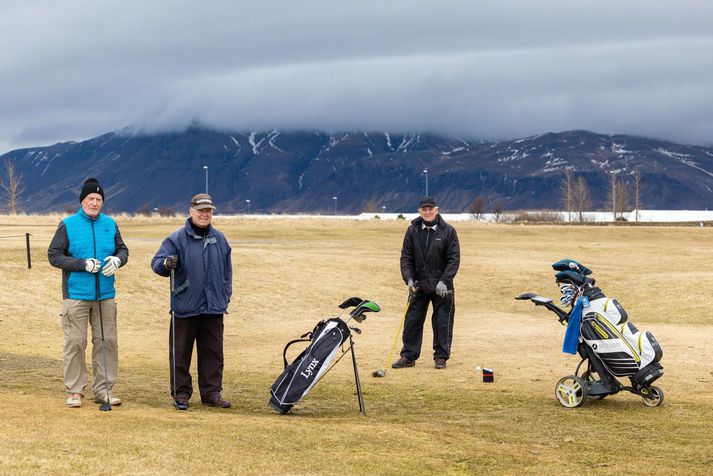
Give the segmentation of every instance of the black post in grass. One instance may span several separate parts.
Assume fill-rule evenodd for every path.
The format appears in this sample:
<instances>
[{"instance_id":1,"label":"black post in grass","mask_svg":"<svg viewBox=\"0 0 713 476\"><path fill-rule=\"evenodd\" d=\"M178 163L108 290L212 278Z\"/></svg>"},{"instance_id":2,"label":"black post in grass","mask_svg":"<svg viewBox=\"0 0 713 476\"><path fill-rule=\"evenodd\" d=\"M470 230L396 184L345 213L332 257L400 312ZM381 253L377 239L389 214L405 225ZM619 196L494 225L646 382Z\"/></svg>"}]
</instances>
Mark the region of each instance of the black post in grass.
<instances>
[{"instance_id":1,"label":"black post in grass","mask_svg":"<svg viewBox=\"0 0 713 476\"><path fill-rule=\"evenodd\" d=\"M31 259L30 242L30 238L31 234L30 233L26 233L25 235L26 241L27 259L27 263L28 269L31 269Z\"/></svg>"}]
</instances>

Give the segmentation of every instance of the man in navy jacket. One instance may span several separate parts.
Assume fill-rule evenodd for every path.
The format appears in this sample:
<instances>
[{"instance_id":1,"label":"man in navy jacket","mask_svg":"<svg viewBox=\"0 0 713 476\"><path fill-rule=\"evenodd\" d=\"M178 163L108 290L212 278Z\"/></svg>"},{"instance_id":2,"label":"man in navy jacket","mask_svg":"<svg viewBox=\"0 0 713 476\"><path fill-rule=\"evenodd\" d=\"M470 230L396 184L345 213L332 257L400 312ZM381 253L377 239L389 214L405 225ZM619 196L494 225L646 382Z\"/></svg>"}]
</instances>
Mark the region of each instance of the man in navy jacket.
<instances>
[{"instance_id":1,"label":"man in navy jacket","mask_svg":"<svg viewBox=\"0 0 713 476\"><path fill-rule=\"evenodd\" d=\"M175 348L173 330L169 331L169 358L173 371L171 375L171 388L176 390L173 396L177 409L186 409L193 391L190 366L194 342L197 348L198 379L201 401L205 405L223 408L230 408L230 403L221 397L224 361L223 354L223 316L226 312L232 295L232 274L231 249L224 235L211 225L214 207L211 196L205 194L198 194L192 198L188 218L184 226L166 238L152 260L152 270L163 277L169 276L173 268L175 278L173 304L175 335Z\"/></svg>"},{"instance_id":2,"label":"man in navy jacket","mask_svg":"<svg viewBox=\"0 0 713 476\"><path fill-rule=\"evenodd\" d=\"M117 378L118 368L118 340L117 336L114 273L128 261L128 249L123 242L116 221L100 212L104 202L104 190L95 178L85 180L79 197L80 205L79 212L62 220L48 248L48 257L52 266L62 269L62 281L63 303L60 313L65 342L64 347L64 382L68 395L67 406L74 409L81 406L87 379L85 356L88 324L92 329L92 341L93 391L96 402L101 403L107 400L106 387L110 389L110 405L120 405L121 401L111 390ZM106 352L106 368L104 360L100 357L102 352Z\"/></svg>"}]
</instances>

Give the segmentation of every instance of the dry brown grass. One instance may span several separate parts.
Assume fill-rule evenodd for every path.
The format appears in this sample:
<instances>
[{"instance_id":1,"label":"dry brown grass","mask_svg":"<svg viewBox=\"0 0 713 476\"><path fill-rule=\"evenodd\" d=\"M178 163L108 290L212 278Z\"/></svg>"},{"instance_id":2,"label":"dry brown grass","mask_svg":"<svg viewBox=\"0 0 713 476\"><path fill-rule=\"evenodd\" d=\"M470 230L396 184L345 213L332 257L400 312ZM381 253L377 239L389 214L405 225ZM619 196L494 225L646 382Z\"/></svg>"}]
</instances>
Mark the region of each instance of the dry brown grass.
<instances>
[{"instance_id":1,"label":"dry brown grass","mask_svg":"<svg viewBox=\"0 0 713 476\"><path fill-rule=\"evenodd\" d=\"M713 321L708 293L712 286L713 230L692 228L577 227L458 224L463 256L457 282L457 310L453 356L446 371L434 371L430 357L430 330L426 331L423 357L414 369L388 370L386 379L372 379L369 372L383 367L405 305L405 289L400 280L397 259L406 222L303 220L217 220L234 246L235 295L226 324L225 395L235 406L226 412L194 404L188 412L177 412L170 407L167 364L168 282L150 272L149 261L163 237L181 224L181 219L118 219L130 252L130 263L118 273L120 381L114 390L126 403L106 414L91 403L78 410L65 409L61 375L60 272L46 263L46 248L60 217L0 217L0 236L33 232L33 269L26 270L23 239L0 240L0 473L111 472L121 474L188 473L293 474L374 473L378 474L569 473L711 472L709 442L713 434L712 356ZM512 298L522 291L556 294L550 263L565 257L577 258L593 268L604 291L620 299L638 326L652 331L663 344L666 374L659 382L667 394L662 408L647 408L632 394L620 394L573 411L561 408L552 397L555 381L574 370L576 359L559 353L563 331L552 315ZM348 361L341 362L289 416L277 416L266 407L269 387L280 372L282 345L335 312L337 303L353 294L372 298L384 307L381 314L367 318L356 341L368 416L360 417ZM474 377L475 364L494 366L497 382L485 385Z\"/></svg>"}]
</instances>

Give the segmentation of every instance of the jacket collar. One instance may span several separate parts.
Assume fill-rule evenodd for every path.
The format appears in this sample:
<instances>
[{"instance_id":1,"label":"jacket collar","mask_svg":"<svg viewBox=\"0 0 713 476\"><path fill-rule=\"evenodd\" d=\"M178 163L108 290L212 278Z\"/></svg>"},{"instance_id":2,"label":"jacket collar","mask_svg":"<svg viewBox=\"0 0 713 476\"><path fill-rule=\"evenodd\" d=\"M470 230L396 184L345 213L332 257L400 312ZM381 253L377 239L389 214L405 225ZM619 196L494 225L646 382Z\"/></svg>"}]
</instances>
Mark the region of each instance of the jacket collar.
<instances>
[{"instance_id":1,"label":"jacket collar","mask_svg":"<svg viewBox=\"0 0 713 476\"><path fill-rule=\"evenodd\" d=\"M195 239L203 239L203 237L195 233L193 229L190 221L190 217L185 220L184 229L188 235ZM213 229L212 225L209 225L208 230L208 234L205 236L213 236Z\"/></svg>"},{"instance_id":2,"label":"jacket collar","mask_svg":"<svg viewBox=\"0 0 713 476\"><path fill-rule=\"evenodd\" d=\"M423 217L418 216L413 220L411 222L416 228L420 230L421 229L424 222L422 218ZM436 229L436 230L440 230L446 223L442 218L440 214L439 213L436 217L435 223L433 224L438 225Z\"/></svg>"},{"instance_id":3,"label":"jacket collar","mask_svg":"<svg viewBox=\"0 0 713 476\"><path fill-rule=\"evenodd\" d=\"M84 219L88 221L97 221L101 216L101 212L98 214L96 218L92 218L88 216L80 205L77 215L81 216Z\"/></svg>"}]
</instances>

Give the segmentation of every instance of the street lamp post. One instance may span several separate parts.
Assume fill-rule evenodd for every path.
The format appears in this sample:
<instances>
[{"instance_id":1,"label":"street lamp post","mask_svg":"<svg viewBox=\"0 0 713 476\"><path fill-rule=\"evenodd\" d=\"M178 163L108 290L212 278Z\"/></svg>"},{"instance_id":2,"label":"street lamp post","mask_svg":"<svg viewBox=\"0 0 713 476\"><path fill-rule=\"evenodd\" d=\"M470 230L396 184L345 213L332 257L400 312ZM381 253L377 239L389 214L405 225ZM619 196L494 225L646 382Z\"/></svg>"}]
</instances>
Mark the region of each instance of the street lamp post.
<instances>
[{"instance_id":1,"label":"street lamp post","mask_svg":"<svg viewBox=\"0 0 713 476\"><path fill-rule=\"evenodd\" d=\"M250 199L246 199L245 201L247 205L247 213L249 216L250 212L251 201Z\"/></svg>"},{"instance_id":2,"label":"street lamp post","mask_svg":"<svg viewBox=\"0 0 713 476\"><path fill-rule=\"evenodd\" d=\"M332 198L334 201L334 214L336 217L337 213L337 208L338 198L337 196L333 196Z\"/></svg>"},{"instance_id":3,"label":"street lamp post","mask_svg":"<svg viewBox=\"0 0 713 476\"><path fill-rule=\"evenodd\" d=\"M208 194L208 166L204 164L203 168L205 172L205 193Z\"/></svg>"},{"instance_id":4,"label":"street lamp post","mask_svg":"<svg viewBox=\"0 0 713 476\"><path fill-rule=\"evenodd\" d=\"M429 195L428 188L428 170L427 168L423 170L423 172L425 175L425 195L427 196Z\"/></svg>"}]
</instances>

